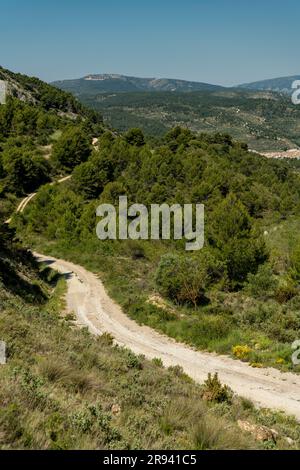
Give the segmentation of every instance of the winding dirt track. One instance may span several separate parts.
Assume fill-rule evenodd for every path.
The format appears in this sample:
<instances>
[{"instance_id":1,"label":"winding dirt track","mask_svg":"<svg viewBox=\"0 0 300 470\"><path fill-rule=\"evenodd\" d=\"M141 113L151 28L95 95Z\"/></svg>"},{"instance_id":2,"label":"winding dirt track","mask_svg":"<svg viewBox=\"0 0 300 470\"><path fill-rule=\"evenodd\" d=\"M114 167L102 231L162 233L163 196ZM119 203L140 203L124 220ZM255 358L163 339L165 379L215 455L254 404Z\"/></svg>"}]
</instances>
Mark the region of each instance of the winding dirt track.
<instances>
[{"instance_id":1,"label":"winding dirt track","mask_svg":"<svg viewBox=\"0 0 300 470\"><path fill-rule=\"evenodd\" d=\"M31 193L22 200L18 206L16 210L16 213L22 213L25 209L29 202L35 197L37 193ZM72 175L68 175L56 181L50 183L51 186L58 183L62 183L66 181L72 177ZM8 224L10 223L12 219L10 218L6 220L5 223Z\"/></svg>"},{"instance_id":2,"label":"winding dirt track","mask_svg":"<svg viewBox=\"0 0 300 470\"><path fill-rule=\"evenodd\" d=\"M66 275L68 287L67 296L67 302L68 310L75 313L79 324L87 326L92 333L97 335L108 332L112 334L117 344L125 346L138 354L142 354L151 359L157 357L161 358L165 366L180 365L188 375L196 381L201 383L206 379L209 372L217 372L222 382L227 384L239 395L250 399L258 406L281 410L300 419L300 376L290 373L283 373L273 368L261 369L255 369L242 362L229 357L196 351L186 345L178 343L146 326L140 326L124 314L121 309L107 294L102 283L93 273L89 272L82 267L69 262L38 254L34 254L39 260L51 264L51 267Z\"/></svg>"}]
</instances>

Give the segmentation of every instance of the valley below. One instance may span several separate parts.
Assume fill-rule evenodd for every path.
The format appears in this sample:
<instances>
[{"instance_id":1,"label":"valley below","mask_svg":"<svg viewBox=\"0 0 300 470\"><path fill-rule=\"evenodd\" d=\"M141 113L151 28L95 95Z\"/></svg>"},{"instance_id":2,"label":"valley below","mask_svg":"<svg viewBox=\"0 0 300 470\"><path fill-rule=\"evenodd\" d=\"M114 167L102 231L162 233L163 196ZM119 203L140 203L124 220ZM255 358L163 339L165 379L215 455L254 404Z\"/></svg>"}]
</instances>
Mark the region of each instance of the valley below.
<instances>
[{"instance_id":1,"label":"valley below","mask_svg":"<svg viewBox=\"0 0 300 470\"><path fill-rule=\"evenodd\" d=\"M249 147L262 152L285 151L299 146L300 116L299 107L292 104L290 94L292 80L282 80L288 88L279 89L277 85L258 83L229 88L213 85L168 79L154 80L116 75L103 74L90 76L73 80L63 80L52 83L58 88L70 92L84 104L100 112L109 126L123 132L133 127L140 127L147 136L161 138L171 127L180 126L188 128L195 132L213 133L218 132L231 134L235 139L248 143Z\"/></svg>"}]
</instances>

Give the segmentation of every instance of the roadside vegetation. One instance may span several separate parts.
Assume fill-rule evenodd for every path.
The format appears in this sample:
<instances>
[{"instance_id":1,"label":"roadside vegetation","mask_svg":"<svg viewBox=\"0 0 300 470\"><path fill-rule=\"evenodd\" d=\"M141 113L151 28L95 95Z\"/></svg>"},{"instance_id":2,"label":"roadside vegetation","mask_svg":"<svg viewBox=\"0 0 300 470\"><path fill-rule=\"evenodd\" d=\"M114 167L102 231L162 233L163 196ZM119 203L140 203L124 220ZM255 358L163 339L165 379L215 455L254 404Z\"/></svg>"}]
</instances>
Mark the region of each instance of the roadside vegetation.
<instances>
[{"instance_id":1,"label":"roadside vegetation","mask_svg":"<svg viewBox=\"0 0 300 470\"><path fill-rule=\"evenodd\" d=\"M127 350L113 345L113 339L107 334L94 338L85 328L79 329L72 316L66 312L63 299L66 286L64 279L51 270L51 265L38 266L31 254L13 241L13 231L7 229L1 232L0 259L0 337L7 345L7 364L0 367L0 449L7 449L251 449L299 448L300 444L299 428L293 419L267 410L257 411L250 402L237 397L215 377L211 376L201 387L184 374L180 367L163 368L160 359L150 361Z\"/></svg>"}]
</instances>

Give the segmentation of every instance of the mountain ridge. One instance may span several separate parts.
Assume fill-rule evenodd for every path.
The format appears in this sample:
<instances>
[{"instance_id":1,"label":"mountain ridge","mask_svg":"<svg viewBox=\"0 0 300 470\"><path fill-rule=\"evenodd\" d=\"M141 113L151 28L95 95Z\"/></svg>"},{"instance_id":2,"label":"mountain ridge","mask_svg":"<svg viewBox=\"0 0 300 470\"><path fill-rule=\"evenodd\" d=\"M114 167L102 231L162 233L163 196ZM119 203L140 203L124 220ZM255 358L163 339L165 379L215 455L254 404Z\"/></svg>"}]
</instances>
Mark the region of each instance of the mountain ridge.
<instances>
[{"instance_id":1,"label":"mountain ridge","mask_svg":"<svg viewBox=\"0 0 300 470\"><path fill-rule=\"evenodd\" d=\"M79 89L81 93L87 92L91 90L101 92L118 92L149 91L179 91L186 92L190 91L221 90L225 88L219 85L218 85L201 82L184 80L179 79L147 77L146 78L130 76L119 74L111 74L106 73L102 74L89 74L77 79L62 80L51 82L51 84L58 87L69 91L74 92L74 88Z\"/></svg>"},{"instance_id":2,"label":"mountain ridge","mask_svg":"<svg viewBox=\"0 0 300 470\"><path fill-rule=\"evenodd\" d=\"M251 90L270 91L278 92L285 94L292 94L293 90L292 85L293 81L300 80L300 75L294 75L292 76L288 76L262 80L243 84L239 85L239 89L240 88Z\"/></svg>"},{"instance_id":3,"label":"mountain ridge","mask_svg":"<svg viewBox=\"0 0 300 470\"><path fill-rule=\"evenodd\" d=\"M285 94L292 94L292 82L300 79L300 75L285 76L244 83L231 87L208 83L200 81L194 81L172 78L138 77L112 73L102 73L100 74L88 74L83 77L76 79L59 80L51 82L50 84L67 91L82 93L87 93L91 91L100 93L107 92L123 92L146 91L174 91L178 92L203 91L211 91L237 89L246 89L256 91L272 91Z\"/></svg>"}]
</instances>

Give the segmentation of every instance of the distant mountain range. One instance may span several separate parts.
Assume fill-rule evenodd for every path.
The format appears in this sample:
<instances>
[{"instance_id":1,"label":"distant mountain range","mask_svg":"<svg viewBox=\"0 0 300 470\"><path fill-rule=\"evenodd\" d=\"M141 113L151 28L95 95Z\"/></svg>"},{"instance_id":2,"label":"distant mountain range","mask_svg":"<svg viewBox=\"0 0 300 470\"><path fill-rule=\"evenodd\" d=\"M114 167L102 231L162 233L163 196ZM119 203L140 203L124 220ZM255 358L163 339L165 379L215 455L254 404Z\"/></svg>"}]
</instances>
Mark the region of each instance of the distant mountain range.
<instances>
[{"instance_id":1,"label":"distant mountain range","mask_svg":"<svg viewBox=\"0 0 300 470\"><path fill-rule=\"evenodd\" d=\"M240 85L239 88L243 88L251 90L272 91L287 94L291 94L293 90L292 85L295 80L300 80L300 75L296 75L294 76L277 78L264 80Z\"/></svg>"},{"instance_id":2,"label":"distant mountain range","mask_svg":"<svg viewBox=\"0 0 300 470\"><path fill-rule=\"evenodd\" d=\"M220 86L205 83L173 79L141 78L115 74L92 74L79 79L55 81L51 84L75 94L105 93L122 92L155 91L187 92L196 91L213 91L224 88Z\"/></svg>"},{"instance_id":3,"label":"distant mountain range","mask_svg":"<svg viewBox=\"0 0 300 470\"><path fill-rule=\"evenodd\" d=\"M79 79L62 80L53 82L52 85L76 95L88 94L130 92L136 92L141 91L145 92L158 91L183 92L224 90L225 87L217 85L200 82L172 79L143 78L133 77L117 74L91 74ZM292 83L296 80L300 80L300 75L276 78L249 83L242 84L234 88L240 88L259 91L271 91L288 94L292 94Z\"/></svg>"}]
</instances>

